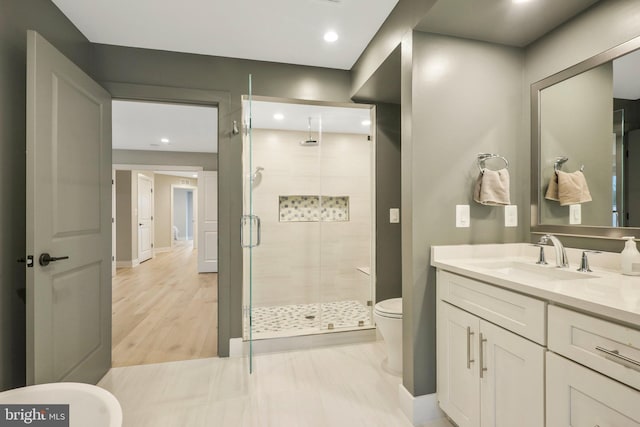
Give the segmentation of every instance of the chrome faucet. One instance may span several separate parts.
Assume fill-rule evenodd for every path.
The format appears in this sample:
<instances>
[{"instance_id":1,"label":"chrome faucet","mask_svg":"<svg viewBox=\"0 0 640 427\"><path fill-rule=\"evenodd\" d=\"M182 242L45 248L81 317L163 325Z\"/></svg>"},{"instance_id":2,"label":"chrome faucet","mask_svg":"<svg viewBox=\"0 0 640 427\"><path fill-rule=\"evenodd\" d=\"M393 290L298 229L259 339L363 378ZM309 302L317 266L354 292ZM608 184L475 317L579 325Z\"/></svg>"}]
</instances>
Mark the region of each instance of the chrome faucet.
<instances>
[{"instance_id":1,"label":"chrome faucet","mask_svg":"<svg viewBox=\"0 0 640 427\"><path fill-rule=\"evenodd\" d=\"M550 234L546 234L540 238L539 244L549 244L549 240L553 245L555 250L556 262L556 266L560 268L565 268L569 266L568 258L564 247L558 238Z\"/></svg>"}]
</instances>

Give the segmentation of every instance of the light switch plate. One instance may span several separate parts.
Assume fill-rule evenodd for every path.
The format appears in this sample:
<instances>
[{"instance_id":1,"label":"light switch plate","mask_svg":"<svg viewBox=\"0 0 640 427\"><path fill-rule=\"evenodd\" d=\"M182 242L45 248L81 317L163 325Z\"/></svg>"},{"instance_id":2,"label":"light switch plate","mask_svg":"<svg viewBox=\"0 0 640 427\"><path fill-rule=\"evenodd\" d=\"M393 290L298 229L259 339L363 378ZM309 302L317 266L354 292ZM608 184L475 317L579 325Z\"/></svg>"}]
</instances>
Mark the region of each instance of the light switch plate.
<instances>
[{"instance_id":1,"label":"light switch plate","mask_svg":"<svg viewBox=\"0 0 640 427\"><path fill-rule=\"evenodd\" d=\"M504 218L505 224L504 222L505 227L517 227L518 223L518 220L517 205L506 205L504 211Z\"/></svg>"},{"instance_id":2,"label":"light switch plate","mask_svg":"<svg viewBox=\"0 0 640 427\"><path fill-rule=\"evenodd\" d=\"M581 224L581 204L575 204L569 206L569 223L572 225L577 225Z\"/></svg>"},{"instance_id":3,"label":"light switch plate","mask_svg":"<svg viewBox=\"0 0 640 427\"><path fill-rule=\"evenodd\" d=\"M456 205L456 227L461 228L466 228L470 227L470 205Z\"/></svg>"},{"instance_id":4,"label":"light switch plate","mask_svg":"<svg viewBox=\"0 0 640 427\"><path fill-rule=\"evenodd\" d=\"M390 208L389 213L389 222L392 223L399 223L400 221L400 209L398 208Z\"/></svg>"}]
</instances>

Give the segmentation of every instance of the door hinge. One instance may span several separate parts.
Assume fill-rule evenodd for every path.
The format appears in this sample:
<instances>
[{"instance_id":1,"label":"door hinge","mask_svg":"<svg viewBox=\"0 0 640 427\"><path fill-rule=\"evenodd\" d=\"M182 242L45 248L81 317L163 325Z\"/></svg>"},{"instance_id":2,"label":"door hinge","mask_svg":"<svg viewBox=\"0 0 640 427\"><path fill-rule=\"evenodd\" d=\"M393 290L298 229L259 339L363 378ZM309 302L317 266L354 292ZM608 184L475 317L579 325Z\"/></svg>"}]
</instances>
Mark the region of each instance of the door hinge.
<instances>
[{"instance_id":1,"label":"door hinge","mask_svg":"<svg viewBox=\"0 0 640 427\"><path fill-rule=\"evenodd\" d=\"M112 185L116 184L115 183L115 182L112 178L111 182L112 180Z\"/></svg>"},{"instance_id":2,"label":"door hinge","mask_svg":"<svg viewBox=\"0 0 640 427\"><path fill-rule=\"evenodd\" d=\"M151 248L155 247L154 246L153 242L152 244L151 242Z\"/></svg>"},{"instance_id":3,"label":"door hinge","mask_svg":"<svg viewBox=\"0 0 640 427\"><path fill-rule=\"evenodd\" d=\"M153 218L155 217L151 216L151 220L155 219Z\"/></svg>"},{"instance_id":4,"label":"door hinge","mask_svg":"<svg viewBox=\"0 0 640 427\"><path fill-rule=\"evenodd\" d=\"M112 217L112 224L115 223L115 218Z\"/></svg>"},{"instance_id":5,"label":"door hinge","mask_svg":"<svg viewBox=\"0 0 640 427\"><path fill-rule=\"evenodd\" d=\"M150 192L153 193L153 188L152 189L151 187Z\"/></svg>"},{"instance_id":6,"label":"door hinge","mask_svg":"<svg viewBox=\"0 0 640 427\"><path fill-rule=\"evenodd\" d=\"M112 257L112 261L115 261L115 257L113 255Z\"/></svg>"}]
</instances>

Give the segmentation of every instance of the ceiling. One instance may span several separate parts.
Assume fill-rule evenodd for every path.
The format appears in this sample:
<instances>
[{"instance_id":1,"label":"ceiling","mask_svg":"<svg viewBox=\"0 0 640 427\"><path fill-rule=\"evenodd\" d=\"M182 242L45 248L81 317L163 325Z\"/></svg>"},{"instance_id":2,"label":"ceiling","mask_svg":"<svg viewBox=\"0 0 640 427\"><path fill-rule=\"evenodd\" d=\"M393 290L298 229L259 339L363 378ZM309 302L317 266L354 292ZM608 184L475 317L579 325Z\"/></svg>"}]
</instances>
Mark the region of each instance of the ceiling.
<instances>
[{"instance_id":1,"label":"ceiling","mask_svg":"<svg viewBox=\"0 0 640 427\"><path fill-rule=\"evenodd\" d=\"M52 0L91 42L97 43L238 58L334 68L347 70L351 68L399 0L181 0ZM335 31L340 38L332 43L324 42L323 35L329 30Z\"/></svg>"},{"instance_id":2,"label":"ceiling","mask_svg":"<svg viewBox=\"0 0 640 427\"><path fill-rule=\"evenodd\" d=\"M443 0L438 0L417 26L415 30L444 34L520 47L524 47L600 0Z\"/></svg>"},{"instance_id":3,"label":"ceiling","mask_svg":"<svg viewBox=\"0 0 640 427\"><path fill-rule=\"evenodd\" d=\"M112 149L165 151L184 152L217 152L218 120L218 112L216 107L179 104L113 100L112 105ZM170 142L162 142L163 137Z\"/></svg>"}]
</instances>

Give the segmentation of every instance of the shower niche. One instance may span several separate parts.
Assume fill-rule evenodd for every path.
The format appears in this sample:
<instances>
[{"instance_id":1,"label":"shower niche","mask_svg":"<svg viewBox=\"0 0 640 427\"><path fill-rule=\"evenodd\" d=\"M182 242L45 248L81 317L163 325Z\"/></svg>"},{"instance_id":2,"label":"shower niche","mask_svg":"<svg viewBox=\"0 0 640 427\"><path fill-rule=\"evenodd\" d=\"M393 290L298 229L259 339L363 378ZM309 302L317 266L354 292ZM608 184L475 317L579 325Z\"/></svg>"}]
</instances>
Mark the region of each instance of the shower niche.
<instances>
[{"instance_id":1,"label":"shower niche","mask_svg":"<svg viewBox=\"0 0 640 427\"><path fill-rule=\"evenodd\" d=\"M247 341L373 328L372 311L375 273L372 262L374 258L374 140L373 136L374 106L360 104L335 104L249 96L243 98L243 113L246 130L243 140L243 219L242 223L243 265L243 336Z\"/></svg>"}]
</instances>

